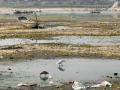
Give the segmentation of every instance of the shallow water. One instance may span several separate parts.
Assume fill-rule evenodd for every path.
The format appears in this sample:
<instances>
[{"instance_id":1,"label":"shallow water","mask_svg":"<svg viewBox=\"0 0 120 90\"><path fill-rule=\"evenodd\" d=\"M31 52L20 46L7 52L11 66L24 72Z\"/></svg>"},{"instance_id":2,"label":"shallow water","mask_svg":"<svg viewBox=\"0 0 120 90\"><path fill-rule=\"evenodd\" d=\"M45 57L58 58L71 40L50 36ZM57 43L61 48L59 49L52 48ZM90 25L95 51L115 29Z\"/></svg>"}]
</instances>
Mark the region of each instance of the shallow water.
<instances>
[{"instance_id":1,"label":"shallow water","mask_svg":"<svg viewBox=\"0 0 120 90\"><path fill-rule=\"evenodd\" d=\"M83 44L98 45L113 45L120 44L120 36L61 36L59 37L55 37L52 39L56 40L56 43L60 43L71 44Z\"/></svg>"},{"instance_id":2,"label":"shallow water","mask_svg":"<svg viewBox=\"0 0 120 90\"><path fill-rule=\"evenodd\" d=\"M120 42L120 36L59 36L57 37L53 37L49 40L34 40L22 38L23 39L18 38L4 39L0 39L0 46L12 45L23 44L40 43L57 43L72 44L77 44L82 45L80 44L84 45L82 44L98 45L116 45L118 44L119 46Z\"/></svg>"},{"instance_id":3,"label":"shallow water","mask_svg":"<svg viewBox=\"0 0 120 90\"><path fill-rule=\"evenodd\" d=\"M65 58L61 59L57 58L58 59L40 59L31 61L27 61L17 62L5 64L0 64L0 71L2 75L0 75L0 82L1 82L0 86L15 86L19 83L21 82L26 83L26 82L31 83L35 83L43 85L49 85L47 84L49 83L41 81L39 76L40 72L44 71L44 70L49 72L52 76L52 81L54 81L54 84L58 84L61 82L66 82L75 80L83 82L85 81L94 80L99 80L103 79L104 76L109 75L110 75L116 72L120 73L120 61L112 59L113 60L105 59L93 59L79 58L75 58L69 59L71 58ZM64 71L59 70L57 65L56 62L60 60L65 60L65 62L63 64ZM12 74L8 73L11 72L6 69L8 69L8 67L12 68Z\"/></svg>"},{"instance_id":4,"label":"shallow water","mask_svg":"<svg viewBox=\"0 0 120 90\"><path fill-rule=\"evenodd\" d=\"M14 45L21 44L26 44L37 43L52 43L54 41L50 40L34 40L22 38L11 38L7 39L0 39L0 46ZM39 41L40 42L38 42L38 41Z\"/></svg>"}]
</instances>

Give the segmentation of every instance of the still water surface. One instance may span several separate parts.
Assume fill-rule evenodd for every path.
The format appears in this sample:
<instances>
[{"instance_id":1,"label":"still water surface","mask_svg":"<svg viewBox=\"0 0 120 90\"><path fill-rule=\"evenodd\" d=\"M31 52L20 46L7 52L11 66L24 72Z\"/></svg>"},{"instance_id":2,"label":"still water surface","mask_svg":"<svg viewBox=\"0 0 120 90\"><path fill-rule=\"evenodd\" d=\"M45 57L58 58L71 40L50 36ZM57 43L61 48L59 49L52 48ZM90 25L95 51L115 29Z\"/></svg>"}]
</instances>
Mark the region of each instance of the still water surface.
<instances>
[{"instance_id":1,"label":"still water surface","mask_svg":"<svg viewBox=\"0 0 120 90\"><path fill-rule=\"evenodd\" d=\"M31 83L35 83L43 85L48 85L42 81L39 76L41 71L48 71L52 76L52 82L53 80L55 84L59 84L61 82L65 82L77 80L82 82L92 80L99 80L103 79L103 77L107 75L111 75L116 72L120 73L120 61L118 60L110 59L96 59L78 58L63 58L61 59L58 58L54 59L40 59L29 61L24 60L19 62L8 63L9 61L2 63L0 63L0 71L1 75L0 76L0 80L1 86L15 86L19 83L21 82L26 83L26 82ZM59 61L60 60L65 60L65 62L63 64L63 71L59 69L58 70L58 65L55 63ZM8 68L9 67L13 70L10 70L14 73L10 74L9 72L11 72L7 70Z\"/></svg>"}]
</instances>

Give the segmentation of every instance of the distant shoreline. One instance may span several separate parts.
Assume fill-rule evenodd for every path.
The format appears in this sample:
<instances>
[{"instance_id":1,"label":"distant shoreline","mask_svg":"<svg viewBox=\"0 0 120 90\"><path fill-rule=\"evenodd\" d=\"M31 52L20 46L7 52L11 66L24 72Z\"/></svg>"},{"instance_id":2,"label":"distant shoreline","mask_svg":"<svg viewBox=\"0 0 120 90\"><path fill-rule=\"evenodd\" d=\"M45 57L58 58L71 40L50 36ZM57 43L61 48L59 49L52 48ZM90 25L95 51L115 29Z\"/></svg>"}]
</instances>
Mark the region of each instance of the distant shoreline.
<instances>
[{"instance_id":1,"label":"distant shoreline","mask_svg":"<svg viewBox=\"0 0 120 90\"><path fill-rule=\"evenodd\" d=\"M69 8L66 8L62 7L64 8L60 7L62 8L56 7L58 8L51 8L53 7L49 8L9 8L4 7L0 8L0 14L12 14L16 11L31 11L35 12L48 13L64 13L62 14L67 13L89 13L96 10L96 8L81 8L77 7L71 8L73 7ZM100 11L104 11L115 12L120 12L120 8L117 8L113 10L105 10L105 8L101 8Z\"/></svg>"}]
</instances>

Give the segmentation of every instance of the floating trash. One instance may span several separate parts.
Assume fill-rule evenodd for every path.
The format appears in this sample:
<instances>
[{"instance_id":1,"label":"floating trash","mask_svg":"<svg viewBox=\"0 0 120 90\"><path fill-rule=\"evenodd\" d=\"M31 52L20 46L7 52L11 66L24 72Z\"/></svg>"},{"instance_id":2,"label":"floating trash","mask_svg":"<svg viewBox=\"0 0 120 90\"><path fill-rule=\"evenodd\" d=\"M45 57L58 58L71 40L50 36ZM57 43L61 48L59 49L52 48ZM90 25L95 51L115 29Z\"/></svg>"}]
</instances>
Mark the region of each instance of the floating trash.
<instances>
[{"instance_id":1,"label":"floating trash","mask_svg":"<svg viewBox=\"0 0 120 90\"><path fill-rule=\"evenodd\" d=\"M32 84L22 83L22 82L18 84L17 87L26 86L36 86L38 84Z\"/></svg>"},{"instance_id":2,"label":"floating trash","mask_svg":"<svg viewBox=\"0 0 120 90\"><path fill-rule=\"evenodd\" d=\"M18 84L17 87L26 86L28 84L25 84L21 82L21 83Z\"/></svg>"},{"instance_id":3,"label":"floating trash","mask_svg":"<svg viewBox=\"0 0 120 90\"><path fill-rule=\"evenodd\" d=\"M52 85L55 83L53 81L49 81L49 84Z\"/></svg>"}]
</instances>

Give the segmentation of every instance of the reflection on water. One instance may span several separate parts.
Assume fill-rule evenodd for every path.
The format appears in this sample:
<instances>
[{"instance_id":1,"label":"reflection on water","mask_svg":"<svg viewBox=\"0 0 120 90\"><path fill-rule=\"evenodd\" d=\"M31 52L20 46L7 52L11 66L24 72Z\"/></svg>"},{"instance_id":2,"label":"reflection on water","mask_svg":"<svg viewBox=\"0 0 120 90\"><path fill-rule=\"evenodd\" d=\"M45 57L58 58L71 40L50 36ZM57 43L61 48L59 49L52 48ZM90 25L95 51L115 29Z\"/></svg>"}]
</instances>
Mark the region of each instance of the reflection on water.
<instances>
[{"instance_id":1,"label":"reflection on water","mask_svg":"<svg viewBox=\"0 0 120 90\"><path fill-rule=\"evenodd\" d=\"M24 38L22 39L18 38L4 39L0 39L0 46L11 45L24 44L39 43L57 43L72 44L79 44L79 45L83 44L98 45L115 45L120 44L120 36L96 36L98 37L94 36L60 36L56 37L52 37L52 41L51 39L49 40L38 40L24 39Z\"/></svg>"},{"instance_id":2,"label":"reflection on water","mask_svg":"<svg viewBox=\"0 0 120 90\"><path fill-rule=\"evenodd\" d=\"M30 61L27 62L27 61L18 62L4 65L2 64L0 64L0 71L6 71L8 67L11 67L13 73L10 75L5 77L3 72L3 75L0 75L0 82L3 82L0 85L3 86L3 85L7 86L7 85L11 86L12 85L14 86L21 82L25 82L34 83L42 84L44 85L43 81L41 81L39 76L41 71L47 71L52 75L54 83L57 84L61 82L66 82L75 80L79 81L98 80L103 78L103 76L113 74L115 72L116 72L120 73L120 61L116 60L102 59L92 59L78 58L80 59L74 58L70 59L68 58L64 58L65 62L64 65L65 71L60 71L57 66L56 63L61 59L41 59Z\"/></svg>"}]
</instances>

